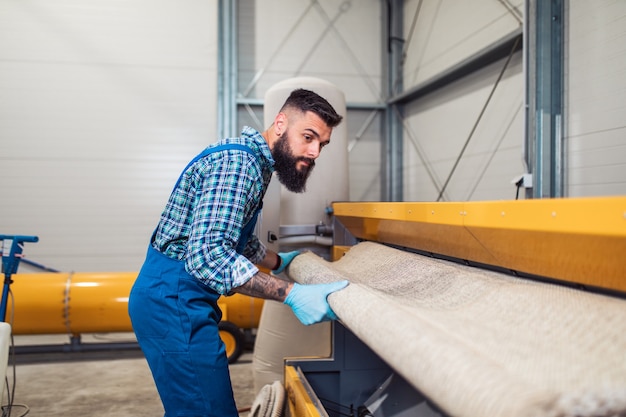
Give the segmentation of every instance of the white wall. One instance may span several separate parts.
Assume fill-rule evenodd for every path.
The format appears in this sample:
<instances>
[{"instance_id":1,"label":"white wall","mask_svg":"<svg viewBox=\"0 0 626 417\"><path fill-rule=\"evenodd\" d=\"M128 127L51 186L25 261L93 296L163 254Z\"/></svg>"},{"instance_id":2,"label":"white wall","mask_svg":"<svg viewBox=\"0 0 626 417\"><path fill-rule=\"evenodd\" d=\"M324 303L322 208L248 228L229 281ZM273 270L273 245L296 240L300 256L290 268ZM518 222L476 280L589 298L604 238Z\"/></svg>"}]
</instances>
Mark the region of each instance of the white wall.
<instances>
[{"instance_id":1,"label":"white wall","mask_svg":"<svg viewBox=\"0 0 626 417\"><path fill-rule=\"evenodd\" d=\"M275 0L239 1L240 26L239 85L240 93L245 97L262 98L268 88L285 79L300 76L310 76L324 79L342 88L348 102L378 102L382 100L381 93L382 72L381 61L381 18L382 5L380 0L293 0L289 1Z\"/></svg>"},{"instance_id":2,"label":"white wall","mask_svg":"<svg viewBox=\"0 0 626 417\"><path fill-rule=\"evenodd\" d=\"M381 143L384 139L383 131L384 113L370 110L353 110L348 112L346 122L348 126L349 174L349 201L381 201L381 177L382 173L381 160Z\"/></svg>"},{"instance_id":3,"label":"white wall","mask_svg":"<svg viewBox=\"0 0 626 417\"><path fill-rule=\"evenodd\" d=\"M517 53L511 62L504 76L498 85L474 133L470 136L504 63L500 61L479 72L448 87L413 103L406 108L407 120L410 130L405 132L404 149L404 200L409 201L436 201L445 182L450 177L449 183L440 201L515 200L516 188L510 181L524 172L523 145L524 120L523 107L524 96L521 54ZM470 140L454 171L450 176L459 155L468 140ZM520 199L525 194L521 190Z\"/></svg>"},{"instance_id":4,"label":"white wall","mask_svg":"<svg viewBox=\"0 0 626 417\"><path fill-rule=\"evenodd\" d=\"M571 197L585 196L626 195L626 1L599 0L591 2L573 0L569 2L566 51L566 130L565 135L567 174L566 179L567 194Z\"/></svg>"},{"instance_id":5,"label":"white wall","mask_svg":"<svg viewBox=\"0 0 626 417\"><path fill-rule=\"evenodd\" d=\"M203 1L128 0L124 2L67 0L0 0L0 196L0 233L39 235L40 242L27 245L25 253L30 259L60 270L103 271L136 270L140 267L149 237L179 172L191 157L216 139L216 88L217 2Z\"/></svg>"},{"instance_id":6,"label":"white wall","mask_svg":"<svg viewBox=\"0 0 626 417\"><path fill-rule=\"evenodd\" d=\"M404 31L408 48L405 66L404 79L406 89L425 81L455 65L513 31L522 27L520 17L523 13L524 0L495 1L491 0L444 0L432 1L406 0L404 7ZM417 13L416 25L412 24ZM506 4L515 10L511 12ZM415 26L413 34L409 31Z\"/></svg>"},{"instance_id":7,"label":"white wall","mask_svg":"<svg viewBox=\"0 0 626 417\"><path fill-rule=\"evenodd\" d=\"M436 201L444 184L450 178L441 201L515 199L516 191L510 180L524 172L523 153L524 114L523 110L524 84L521 52L513 56L489 103L488 99L506 61L505 59L405 106L404 154L404 201ZM456 0L425 2L410 0L404 4L404 30L408 47L404 73L406 90L424 82L470 57L491 44L520 28L520 19L500 2L477 0L471 2ZM523 1L511 2L520 16L523 11ZM456 168L454 166L467 141L467 146ZM479 121L472 135L475 124Z\"/></svg>"},{"instance_id":8,"label":"white wall","mask_svg":"<svg viewBox=\"0 0 626 417\"><path fill-rule=\"evenodd\" d=\"M309 76L320 78L330 82L342 89L348 103L383 103L383 54L382 13L385 6L380 0L291 0L257 0L238 2L239 34L239 95L248 98L263 98L266 90L278 82L292 77ZM346 121L350 146L349 158L350 200L380 200L380 175L382 116L380 112L356 110L349 112ZM258 123L264 118L260 115L248 118L253 109L240 112L240 119L259 129L266 128ZM333 150L331 145L321 156Z\"/></svg>"},{"instance_id":9,"label":"white wall","mask_svg":"<svg viewBox=\"0 0 626 417\"><path fill-rule=\"evenodd\" d=\"M40 243L26 245L28 258L60 270L95 271L138 270L149 238L179 172L193 155L217 139L217 1L108 0L0 0L0 234L38 234ZM258 0L239 2L239 91L246 98L262 99L267 88L284 79L300 75L324 78L344 89L347 103L383 103L383 0ZM625 16L626 2L605 0L591 2L567 1L566 111L567 189L570 196L626 194L625 99L626 95ZM447 178L503 66L503 60L407 106L404 139L404 192L406 201L433 201ZM521 14L523 1L445 0L422 2L414 32L409 33L419 0L407 0L404 9L406 38L405 90L424 82L520 27L519 19L504 5L511 4ZM523 71L520 52L514 56L444 194L444 201L514 199L513 177L523 172ZM380 200L380 144L385 140L381 113L367 110L351 110L347 119L350 154L350 200ZM262 111L239 109L240 113L262 121Z\"/></svg>"}]
</instances>

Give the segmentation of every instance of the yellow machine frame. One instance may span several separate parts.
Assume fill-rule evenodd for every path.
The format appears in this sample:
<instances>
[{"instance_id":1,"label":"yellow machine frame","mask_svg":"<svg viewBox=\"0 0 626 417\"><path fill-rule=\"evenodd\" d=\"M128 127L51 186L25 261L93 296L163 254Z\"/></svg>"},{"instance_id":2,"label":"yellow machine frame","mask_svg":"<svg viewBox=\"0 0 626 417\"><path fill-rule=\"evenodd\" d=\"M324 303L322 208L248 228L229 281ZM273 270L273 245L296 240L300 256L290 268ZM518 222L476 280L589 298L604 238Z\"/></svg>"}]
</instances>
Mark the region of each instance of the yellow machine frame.
<instances>
[{"instance_id":1,"label":"yellow machine frame","mask_svg":"<svg viewBox=\"0 0 626 417\"><path fill-rule=\"evenodd\" d=\"M288 409L288 415L295 417L318 417L327 416L323 408L317 399L314 401L311 395L311 389L306 379L301 374L298 369L293 366L285 366L285 385L287 392L287 397L286 401Z\"/></svg>"},{"instance_id":2,"label":"yellow machine frame","mask_svg":"<svg viewBox=\"0 0 626 417\"><path fill-rule=\"evenodd\" d=\"M333 207L336 218L357 238L385 243L507 269L518 272L601 288L626 292L626 197L580 198L448 203L334 203ZM336 247L334 257L340 256L347 247Z\"/></svg>"},{"instance_id":3,"label":"yellow machine frame","mask_svg":"<svg viewBox=\"0 0 626 417\"><path fill-rule=\"evenodd\" d=\"M626 197L580 198L503 201L426 203L412 202L367 202L363 203L341 202L332 204L335 221L335 244L332 255L334 260L339 259L357 240L369 240L440 257L463 261L482 267L493 267L525 276L541 277L577 285L626 293ZM309 362L294 359L286 362L284 370L290 416L319 416L328 415L315 404L320 401L307 383L306 371L300 373L296 367ZM343 233L342 227L350 233Z\"/></svg>"}]
</instances>

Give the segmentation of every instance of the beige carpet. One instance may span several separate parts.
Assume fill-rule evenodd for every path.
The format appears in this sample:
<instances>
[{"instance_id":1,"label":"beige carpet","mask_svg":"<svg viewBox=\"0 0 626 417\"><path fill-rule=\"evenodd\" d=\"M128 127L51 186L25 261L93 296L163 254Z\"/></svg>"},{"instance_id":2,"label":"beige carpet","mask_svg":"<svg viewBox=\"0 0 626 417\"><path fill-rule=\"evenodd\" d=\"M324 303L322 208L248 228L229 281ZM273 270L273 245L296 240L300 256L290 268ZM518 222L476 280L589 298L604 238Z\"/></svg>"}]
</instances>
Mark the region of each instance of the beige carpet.
<instances>
[{"instance_id":1,"label":"beige carpet","mask_svg":"<svg viewBox=\"0 0 626 417\"><path fill-rule=\"evenodd\" d=\"M305 253L295 258L287 272L299 283L317 283L348 279L352 283L347 288L329 296L329 302L343 323L414 386L452 416L485 417L506 416L626 416L626 300L579 291L559 286L531 281L413 254L370 242L355 245L340 261L329 263L311 253Z\"/></svg>"}]
</instances>

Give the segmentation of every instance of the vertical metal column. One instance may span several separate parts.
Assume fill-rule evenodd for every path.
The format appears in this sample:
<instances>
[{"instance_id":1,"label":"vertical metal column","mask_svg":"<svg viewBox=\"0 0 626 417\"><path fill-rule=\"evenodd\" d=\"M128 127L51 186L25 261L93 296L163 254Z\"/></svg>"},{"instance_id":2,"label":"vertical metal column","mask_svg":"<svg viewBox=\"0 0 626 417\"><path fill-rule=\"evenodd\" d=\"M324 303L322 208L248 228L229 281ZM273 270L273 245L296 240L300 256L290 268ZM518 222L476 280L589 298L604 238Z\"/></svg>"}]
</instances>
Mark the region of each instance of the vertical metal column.
<instances>
[{"instance_id":1,"label":"vertical metal column","mask_svg":"<svg viewBox=\"0 0 626 417\"><path fill-rule=\"evenodd\" d=\"M238 133L237 118L237 105L236 101L237 87L237 25L236 0L219 0L218 12L218 97L217 138L234 136Z\"/></svg>"},{"instance_id":2,"label":"vertical metal column","mask_svg":"<svg viewBox=\"0 0 626 417\"><path fill-rule=\"evenodd\" d=\"M403 128L401 119L403 115L403 103L387 103L385 115L385 133L382 145L382 168L383 180L381 186L381 196L384 201L403 201ZM387 37L382 44L388 48L383 52L386 65L386 72L387 82L385 95L387 99L401 93L403 88L403 78L402 57L404 41L403 26L403 0L392 0L381 3L385 9L382 15L387 17L386 24L386 31L383 32Z\"/></svg>"},{"instance_id":3,"label":"vertical metal column","mask_svg":"<svg viewBox=\"0 0 626 417\"><path fill-rule=\"evenodd\" d=\"M526 74L527 114L525 156L529 171L533 174L533 188L527 191L526 198L539 198L562 197L564 193L563 140L563 101L564 79L563 63L564 37L564 9L563 0L527 0L526 5Z\"/></svg>"}]
</instances>

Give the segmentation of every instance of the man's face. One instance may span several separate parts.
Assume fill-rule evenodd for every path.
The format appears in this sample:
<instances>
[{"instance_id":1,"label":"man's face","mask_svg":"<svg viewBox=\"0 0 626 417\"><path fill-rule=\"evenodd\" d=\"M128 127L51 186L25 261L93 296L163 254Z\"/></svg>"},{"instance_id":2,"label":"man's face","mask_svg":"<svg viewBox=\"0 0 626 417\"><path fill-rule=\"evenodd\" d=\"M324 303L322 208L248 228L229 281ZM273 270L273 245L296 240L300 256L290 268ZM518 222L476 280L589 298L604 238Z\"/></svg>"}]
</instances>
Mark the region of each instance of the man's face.
<instances>
[{"instance_id":1,"label":"man's face","mask_svg":"<svg viewBox=\"0 0 626 417\"><path fill-rule=\"evenodd\" d=\"M305 191L306 182L315 165L315 160L319 155L323 147L329 143L332 130L315 114L311 112L303 114L290 115L289 124L278 140L273 144L272 155L275 162L274 167L280 182L290 191L300 193Z\"/></svg>"}]
</instances>

